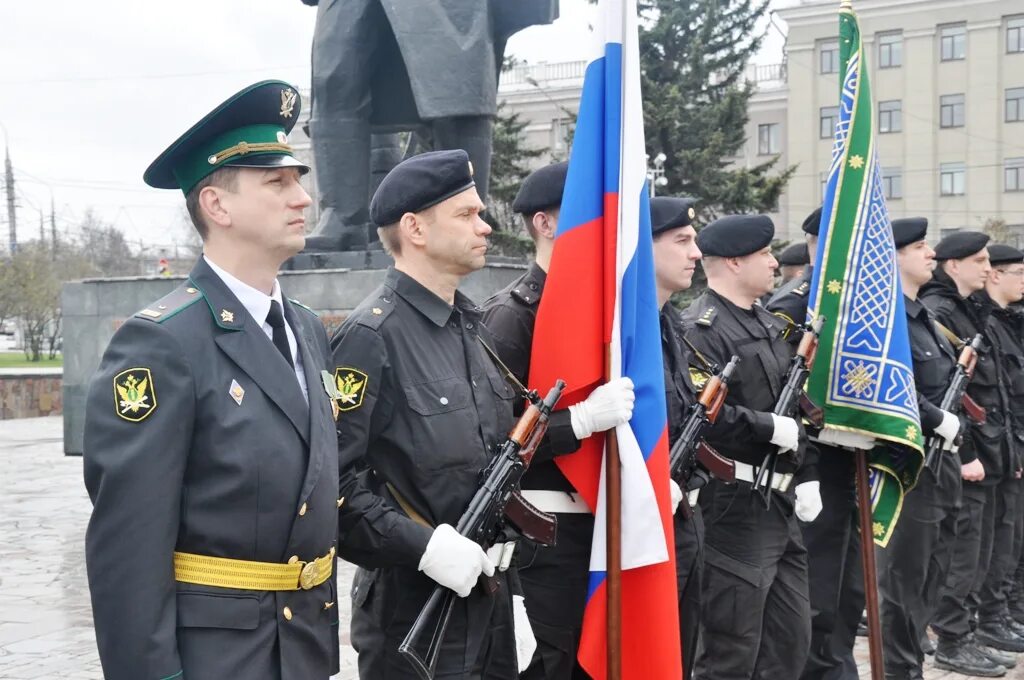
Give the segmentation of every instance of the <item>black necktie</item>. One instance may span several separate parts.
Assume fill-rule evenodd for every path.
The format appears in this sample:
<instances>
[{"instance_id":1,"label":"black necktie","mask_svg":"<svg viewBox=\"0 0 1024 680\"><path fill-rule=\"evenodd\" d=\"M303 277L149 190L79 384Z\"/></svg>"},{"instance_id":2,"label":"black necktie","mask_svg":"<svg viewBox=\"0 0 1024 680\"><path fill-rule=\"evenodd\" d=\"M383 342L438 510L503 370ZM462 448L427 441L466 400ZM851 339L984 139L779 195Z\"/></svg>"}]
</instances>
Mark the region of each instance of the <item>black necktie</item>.
<instances>
[{"instance_id":1,"label":"black necktie","mask_svg":"<svg viewBox=\"0 0 1024 680\"><path fill-rule=\"evenodd\" d=\"M277 348L290 366L294 368L294 365L285 327L285 321L281 305L275 300L271 300L271 306L266 319L267 323L272 327L272 333L273 343Z\"/></svg>"}]
</instances>

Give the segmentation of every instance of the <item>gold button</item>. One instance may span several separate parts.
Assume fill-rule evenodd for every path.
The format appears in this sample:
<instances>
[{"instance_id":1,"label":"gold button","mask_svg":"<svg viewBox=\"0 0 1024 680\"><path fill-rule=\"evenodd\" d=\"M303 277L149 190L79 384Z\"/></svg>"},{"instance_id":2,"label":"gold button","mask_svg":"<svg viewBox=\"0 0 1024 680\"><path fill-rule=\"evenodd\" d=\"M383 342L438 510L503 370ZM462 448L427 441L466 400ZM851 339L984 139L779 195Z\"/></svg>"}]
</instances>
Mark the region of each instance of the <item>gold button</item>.
<instances>
[{"instance_id":1,"label":"gold button","mask_svg":"<svg viewBox=\"0 0 1024 680\"><path fill-rule=\"evenodd\" d=\"M185 289L188 294L194 294L198 292L196 288L190 287Z\"/></svg>"},{"instance_id":2,"label":"gold button","mask_svg":"<svg viewBox=\"0 0 1024 680\"><path fill-rule=\"evenodd\" d=\"M289 564L293 564L297 563L299 559L297 555L294 555L289 558L288 563Z\"/></svg>"},{"instance_id":3,"label":"gold button","mask_svg":"<svg viewBox=\"0 0 1024 680\"><path fill-rule=\"evenodd\" d=\"M339 509L343 505L345 501L345 497L341 497L337 499L337 506Z\"/></svg>"},{"instance_id":4,"label":"gold button","mask_svg":"<svg viewBox=\"0 0 1024 680\"><path fill-rule=\"evenodd\" d=\"M289 607L285 606L283 609L282 613L285 619L289 621L292 620L293 616L291 609Z\"/></svg>"},{"instance_id":5,"label":"gold button","mask_svg":"<svg viewBox=\"0 0 1024 680\"><path fill-rule=\"evenodd\" d=\"M299 516L303 516L306 514L308 507L307 503L303 503L298 512Z\"/></svg>"}]
</instances>

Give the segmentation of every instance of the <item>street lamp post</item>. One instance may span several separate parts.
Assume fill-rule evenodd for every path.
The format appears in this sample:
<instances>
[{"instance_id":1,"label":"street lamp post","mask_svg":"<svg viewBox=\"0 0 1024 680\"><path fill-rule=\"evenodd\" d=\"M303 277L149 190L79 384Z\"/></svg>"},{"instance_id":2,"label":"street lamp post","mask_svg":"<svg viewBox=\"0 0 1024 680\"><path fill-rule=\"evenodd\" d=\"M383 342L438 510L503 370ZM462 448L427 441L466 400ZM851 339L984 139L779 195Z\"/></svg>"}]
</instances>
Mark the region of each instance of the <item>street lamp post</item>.
<instances>
[{"instance_id":1,"label":"street lamp post","mask_svg":"<svg viewBox=\"0 0 1024 680\"><path fill-rule=\"evenodd\" d=\"M669 183L665 175L665 171L664 167L667 157L663 152L659 152L653 160L653 165L648 165L647 172L647 176L649 188L649 195L653 198L656 194L656 187L664 187ZM645 154L645 157L649 162L650 156Z\"/></svg>"},{"instance_id":2,"label":"street lamp post","mask_svg":"<svg viewBox=\"0 0 1024 680\"><path fill-rule=\"evenodd\" d=\"M5 144L5 177L7 208L9 225L9 252L13 256L17 247L16 214L15 206L13 168L11 162L9 151L9 140L7 130L3 123L0 123L0 127L3 131Z\"/></svg>"}]
</instances>

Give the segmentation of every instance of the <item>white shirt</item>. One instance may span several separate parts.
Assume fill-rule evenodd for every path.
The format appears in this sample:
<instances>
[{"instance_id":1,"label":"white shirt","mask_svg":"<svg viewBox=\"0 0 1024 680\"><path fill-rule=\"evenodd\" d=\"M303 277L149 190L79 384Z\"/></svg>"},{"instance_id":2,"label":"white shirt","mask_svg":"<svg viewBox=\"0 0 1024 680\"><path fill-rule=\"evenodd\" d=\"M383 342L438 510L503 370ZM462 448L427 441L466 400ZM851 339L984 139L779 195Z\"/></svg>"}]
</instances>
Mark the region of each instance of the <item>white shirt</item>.
<instances>
[{"instance_id":1,"label":"white shirt","mask_svg":"<svg viewBox=\"0 0 1024 680\"><path fill-rule=\"evenodd\" d=\"M204 254L203 259L221 279L246 310L272 343L273 339L273 329L266 320L271 307L271 301L276 300L283 307L282 293L278 282L275 278L272 292L270 296L238 279L214 263ZM301 354L298 350L297 340L290 325L286 321L285 328L295 373L303 395L308 405L308 388L303 368Z\"/></svg>"}]
</instances>

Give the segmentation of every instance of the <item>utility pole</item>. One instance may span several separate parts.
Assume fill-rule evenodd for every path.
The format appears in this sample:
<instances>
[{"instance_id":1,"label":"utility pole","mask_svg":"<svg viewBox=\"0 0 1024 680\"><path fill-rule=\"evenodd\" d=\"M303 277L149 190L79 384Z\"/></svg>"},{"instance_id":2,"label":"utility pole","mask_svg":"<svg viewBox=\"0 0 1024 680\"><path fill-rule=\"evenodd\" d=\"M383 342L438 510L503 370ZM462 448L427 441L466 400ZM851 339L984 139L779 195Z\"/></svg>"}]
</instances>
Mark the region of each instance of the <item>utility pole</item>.
<instances>
[{"instance_id":1,"label":"utility pole","mask_svg":"<svg viewBox=\"0 0 1024 680\"><path fill-rule=\"evenodd\" d=\"M57 231L55 217L55 201L51 192L51 208L50 219L52 247L51 250L51 259L54 260L56 259L57 248L58 244L57 239Z\"/></svg>"},{"instance_id":2,"label":"utility pole","mask_svg":"<svg viewBox=\"0 0 1024 680\"><path fill-rule=\"evenodd\" d=\"M15 207L14 181L13 170L9 152L9 146L5 145L5 176L7 208L9 225L9 238L10 254L14 256L17 246L16 212Z\"/></svg>"}]
</instances>

